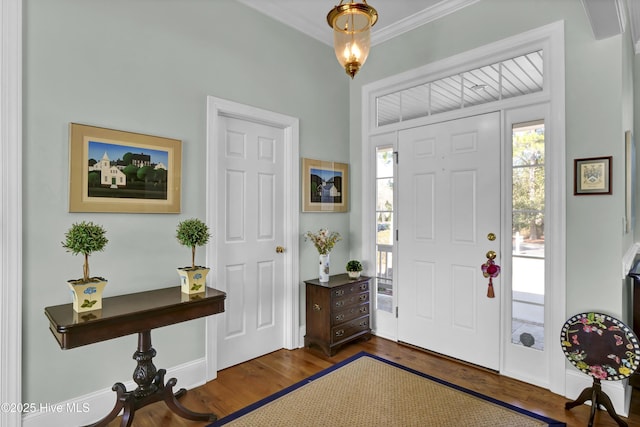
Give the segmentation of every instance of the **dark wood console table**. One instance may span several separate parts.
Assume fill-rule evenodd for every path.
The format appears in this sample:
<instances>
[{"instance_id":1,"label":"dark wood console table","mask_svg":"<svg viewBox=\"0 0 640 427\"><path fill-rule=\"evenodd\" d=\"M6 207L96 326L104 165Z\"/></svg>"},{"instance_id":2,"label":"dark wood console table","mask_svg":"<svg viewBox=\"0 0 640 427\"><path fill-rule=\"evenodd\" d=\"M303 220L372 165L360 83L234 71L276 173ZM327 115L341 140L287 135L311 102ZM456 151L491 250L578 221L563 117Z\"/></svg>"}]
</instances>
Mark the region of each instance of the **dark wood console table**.
<instances>
[{"instance_id":1,"label":"dark wood console table","mask_svg":"<svg viewBox=\"0 0 640 427\"><path fill-rule=\"evenodd\" d=\"M204 293L189 295L182 293L180 286L173 287L119 296L104 298L102 310L79 313L74 312L71 304L46 307L45 314L50 322L50 329L62 349L69 349L136 333L138 334L138 347L132 358L138 362L132 377L138 386L134 391L127 391L125 386L118 381L111 389L117 393L116 404L111 412L101 420L91 425L91 427L102 427L118 416L119 412L124 409L121 426L130 426L136 410L152 403L163 400L172 411L184 418L196 421L214 421L218 418L213 414L196 413L185 408L176 400L186 393L184 387L174 394L173 389L177 381L174 377L164 384L165 369L157 370L152 361L156 353L151 344L151 330L157 328L223 312L226 293L208 287Z\"/></svg>"}]
</instances>

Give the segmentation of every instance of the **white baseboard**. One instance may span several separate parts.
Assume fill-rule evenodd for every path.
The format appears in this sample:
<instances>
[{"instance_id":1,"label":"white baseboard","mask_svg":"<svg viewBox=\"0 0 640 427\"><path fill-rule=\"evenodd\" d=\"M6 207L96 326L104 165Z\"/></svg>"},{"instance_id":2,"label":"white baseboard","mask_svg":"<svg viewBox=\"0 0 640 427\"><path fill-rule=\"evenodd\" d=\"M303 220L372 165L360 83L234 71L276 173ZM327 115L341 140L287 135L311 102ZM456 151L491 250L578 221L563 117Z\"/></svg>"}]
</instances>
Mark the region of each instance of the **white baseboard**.
<instances>
[{"instance_id":1,"label":"white baseboard","mask_svg":"<svg viewBox=\"0 0 640 427\"><path fill-rule=\"evenodd\" d=\"M301 325L299 329L299 338L298 342L299 344L299 348L303 348L304 346L304 338L306 334L306 323L305 325Z\"/></svg>"},{"instance_id":2,"label":"white baseboard","mask_svg":"<svg viewBox=\"0 0 640 427\"><path fill-rule=\"evenodd\" d=\"M39 427L85 425L96 422L108 414L114 408L116 393L108 388L61 402L36 404L35 412L26 414L23 418L22 427ZM165 378L165 382L174 377L178 380L175 391L181 388L189 389L205 384L206 362L203 357L168 369ZM138 386L134 381L123 382L128 391L133 390ZM114 383L119 380L114 379Z\"/></svg>"},{"instance_id":3,"label":"white baseboard","mask_svg":"<svg viewBox=\"0 0 640 427\"><path fill-rule=\"evenodd\" d=\"M628 416L632 391L632 389L628 384L628 380L620 381L601 381L602 391L606 393L611 400L615 410L618 415L626 417ZM575 369L566 370L566 390L565 395L568 399L575 400L584 389L591 386L593 382L593 378ZM592 403L589 400L588 404Z\"/></svg>"}]
</instances>

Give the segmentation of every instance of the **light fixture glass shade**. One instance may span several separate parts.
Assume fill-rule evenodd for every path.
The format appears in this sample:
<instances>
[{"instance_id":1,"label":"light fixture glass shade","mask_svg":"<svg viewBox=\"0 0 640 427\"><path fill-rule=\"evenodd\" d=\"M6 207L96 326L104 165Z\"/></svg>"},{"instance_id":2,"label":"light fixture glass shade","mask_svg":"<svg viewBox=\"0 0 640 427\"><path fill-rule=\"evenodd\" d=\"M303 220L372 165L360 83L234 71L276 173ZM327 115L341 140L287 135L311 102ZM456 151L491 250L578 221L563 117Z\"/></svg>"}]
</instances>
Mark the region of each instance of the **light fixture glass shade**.
<instances>
[{"instance_id":1,"label":"light fixture glass shade","mask_svg":"<svg viewBox=\"0 0 640 427\"><path fill-rule=\"evenodd\" d=\"M346 73L353 78L365 62L368 56L370 48L370 28L377 20L377 12L370 6L365 3L354 3L340 4L330 11L327 17L327 21L334 31L334 49L338 61L345 69Z\"/></svg>"}]
</instances>

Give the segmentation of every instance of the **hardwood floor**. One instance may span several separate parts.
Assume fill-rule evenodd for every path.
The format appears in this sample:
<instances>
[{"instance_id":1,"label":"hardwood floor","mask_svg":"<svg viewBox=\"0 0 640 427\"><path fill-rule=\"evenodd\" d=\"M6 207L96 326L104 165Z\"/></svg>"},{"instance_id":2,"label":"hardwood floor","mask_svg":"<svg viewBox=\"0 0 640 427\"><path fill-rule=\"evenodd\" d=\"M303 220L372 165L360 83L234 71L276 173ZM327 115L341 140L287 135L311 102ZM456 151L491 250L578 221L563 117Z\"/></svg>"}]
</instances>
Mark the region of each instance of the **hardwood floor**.
<instances>
[{"instance_id":1,"label":"hardwood floor","mask_svg":"<svg viewBox=\"0 0 640 427\"><path fill-rule=\"evenodd\" d=\"M280 350L219 372L217 379L190 391L180 400L186 407L197 412L213 412L221 418L361 351L365 351L399 363L406 366L526 409L567 423L568 427L586 426L590 415L590 406L584 405L565 412L564 405L567 399L543 389L536 387L471 366L434 355L374 336L370 341L360 341L344 347L333 357L328 357L316 349ZM141 409L136 414L132 427L201 427L210 423L188 421L172 414L162 401ZM630 416L627 420L630 427L640 427L640 390L634 390L631 406ZM603 427L616 427L617 423L601 410L596 414L595 425ZM119 427L120 418L110 423L109 427Z\"/></svg>"}]
</instances>

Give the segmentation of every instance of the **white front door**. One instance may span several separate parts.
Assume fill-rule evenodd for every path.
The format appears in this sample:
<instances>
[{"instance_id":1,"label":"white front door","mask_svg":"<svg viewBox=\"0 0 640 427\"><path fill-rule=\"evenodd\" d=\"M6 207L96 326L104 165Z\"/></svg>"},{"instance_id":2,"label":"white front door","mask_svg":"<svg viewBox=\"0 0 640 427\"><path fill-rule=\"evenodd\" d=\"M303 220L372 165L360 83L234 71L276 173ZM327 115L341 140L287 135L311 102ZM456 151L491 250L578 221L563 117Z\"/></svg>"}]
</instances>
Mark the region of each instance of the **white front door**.
<instances>
[{"instance_id":1,"label":"white front door","mask_svg":"<svg viewBox=\"0 0 640 427\"><path fill-rule=\"evenodd\" d=\"M491 113L401 131L399 135L398 186L398 270L397 281L398 303L398 337L401 341L495 370L499 370L501 291L500 278L494 279L495 298L487 298L488 279L482 276L481 265L487 260L486 254L490 249L497 253L496 263L500 265L500 113ZM486 237L493 232L497 238L492 241Z\"/></svg>"},{"instance_id":2,"label":"white front door","mask_svg":"<svg viewBox=\"0 0 640 427\"><path fill-rule=\"evenodd\" d=\"M217 288L227 293L225 311L218 321L218 369L223 369L284 347L284 304L285 298L284 253L276 248L284 245L285 196L283 179L284 161L284 129L272 126L223 116L219 118L217 163L217 223L214 230L217 234Z\"/></svg>"}]
</instances>

